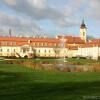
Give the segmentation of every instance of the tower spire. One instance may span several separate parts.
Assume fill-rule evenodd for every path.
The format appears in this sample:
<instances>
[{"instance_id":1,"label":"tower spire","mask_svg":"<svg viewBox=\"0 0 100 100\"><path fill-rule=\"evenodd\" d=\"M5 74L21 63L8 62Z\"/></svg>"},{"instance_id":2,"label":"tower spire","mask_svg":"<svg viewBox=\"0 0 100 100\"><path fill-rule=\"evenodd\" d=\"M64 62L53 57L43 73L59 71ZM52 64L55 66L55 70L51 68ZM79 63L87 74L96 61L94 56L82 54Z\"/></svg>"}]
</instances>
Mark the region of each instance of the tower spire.
<instances>
[{"instance_id":1,"label":"tower spire","mask_svg":"<svg viewBox=\"0 0 100 100\"><path fill-rule=\"evenodd\" d=\"M87 39L87 28L84 22L84 18L82 21L82 23L80 27L80 35L81 39L85 40L86 43Z\"/></svg>"},{"instance_id":2,"label":"tower spire","mask_svg":"<svg viewBox=\"0 0 100 100\"><path fill-rule=\"evenodd\" d=\"M80 28L83 28L81 29L86 28L86 26L84 20L83 18L82 23Z\"/></svg>"},{"instance_id":3,"label":"tower spire","mask_svg":"<svg viewBox=\"0 0 100 100\"><path fill-rule=\"evenodd\" d=\"M84 23L84 17L82 23L83 25Z\"/></svg>"}]
</instances>

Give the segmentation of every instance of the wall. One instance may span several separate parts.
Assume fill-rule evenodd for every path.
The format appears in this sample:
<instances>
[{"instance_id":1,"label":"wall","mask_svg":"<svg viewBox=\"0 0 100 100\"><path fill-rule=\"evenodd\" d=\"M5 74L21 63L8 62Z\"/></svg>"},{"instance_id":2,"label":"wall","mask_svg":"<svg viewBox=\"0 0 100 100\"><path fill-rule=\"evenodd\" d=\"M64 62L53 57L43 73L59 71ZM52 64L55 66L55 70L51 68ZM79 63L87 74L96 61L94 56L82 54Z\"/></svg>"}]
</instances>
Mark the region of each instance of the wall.
<instances>
[{"instance_id":1,"label":"wall","mask_svg":"<svg viewBox=\"0 0 100 100\"><path fill-rule=\"evenodd\" d=\"M92 47L88 47L82 48L78 48L78 51L77 56L84 57L89 57L93 59L97 60L100 55L100 47L96 46Z\"/></svg>"},{"instance_id":2,"label":"wall","mask_svg":"<svg viewBox=\"0 0 100 100\"><path fill-rule=\"evenodd\" d=\"M18 52L19 54L20 50L20 47L16 47L6 46L1 46L0 49L0 56L15 56L16 52Z\"/></svg>"}]
</instances>

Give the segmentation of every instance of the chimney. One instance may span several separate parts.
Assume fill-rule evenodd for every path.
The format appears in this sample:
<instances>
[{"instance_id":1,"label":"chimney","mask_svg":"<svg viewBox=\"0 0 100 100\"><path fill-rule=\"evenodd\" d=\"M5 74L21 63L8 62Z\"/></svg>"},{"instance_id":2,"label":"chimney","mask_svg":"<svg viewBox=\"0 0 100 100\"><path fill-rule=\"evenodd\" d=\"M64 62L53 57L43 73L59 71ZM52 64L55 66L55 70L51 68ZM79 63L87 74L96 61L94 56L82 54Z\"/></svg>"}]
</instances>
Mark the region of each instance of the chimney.
<instances>
[{"instance_id":1,"label":"chimney","mask_svg":"<svg viewBox=\"0 0 100 100\"><path fill-rule=\"evenodd\" d=\"M11 32L12 32L10 28L9 30L9 37L11 37Z\"/></svg>"}]
</instances>

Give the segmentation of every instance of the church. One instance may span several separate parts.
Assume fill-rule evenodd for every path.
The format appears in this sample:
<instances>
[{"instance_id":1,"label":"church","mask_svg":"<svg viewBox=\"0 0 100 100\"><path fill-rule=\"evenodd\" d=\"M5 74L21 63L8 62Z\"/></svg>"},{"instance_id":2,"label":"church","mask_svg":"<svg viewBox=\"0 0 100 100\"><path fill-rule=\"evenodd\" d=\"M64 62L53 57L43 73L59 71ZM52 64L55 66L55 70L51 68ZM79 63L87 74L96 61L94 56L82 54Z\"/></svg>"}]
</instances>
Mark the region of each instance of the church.
<instances>
[{"instance_id":1,"label":"church","mask_svg":"<svg viewBox=\"0 0 100 100\"><path fill-rule=\"evenodd\" d=\"M87 28L83 19L83 21L80 27L80 36L77 37L73 36L57 36L54 38L44 37L46 38L40 37L14 37L10 36L6 37L2 36L0 38L0 56L3 57L11 57L24 58L28 58L45 57L51 58L68 57L84 57L94 59L99 59L100 55L100 39L96 39L90 40L87 39Z\"/></svg>"}]
</instances>

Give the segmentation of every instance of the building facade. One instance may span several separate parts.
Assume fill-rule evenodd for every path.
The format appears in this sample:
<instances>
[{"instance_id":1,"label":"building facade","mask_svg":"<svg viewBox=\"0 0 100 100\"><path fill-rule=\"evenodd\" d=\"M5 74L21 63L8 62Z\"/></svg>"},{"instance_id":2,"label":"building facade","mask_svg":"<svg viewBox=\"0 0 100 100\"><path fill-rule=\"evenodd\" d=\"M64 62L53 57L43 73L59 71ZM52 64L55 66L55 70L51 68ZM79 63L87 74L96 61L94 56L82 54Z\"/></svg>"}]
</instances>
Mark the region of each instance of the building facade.
<instances>
[{"instance_id":1,"label":"building facade","mask_svg":"<svg viewBox=\"0 0 100 100\"><path fill-rule=\"evenodd\" d=\"M56 58L63 57L89 57L93 59L98 59L100 56L100 39L90 40L92 41L87 41L87 30L86 26L83 21L80 28L80 35L79 37L69 36L57 36L54 38L47 38L25 37L0 37L0 56L7 57L17 57L28 58L43 57L47 57L52 58L52 57Z\"/></svg>"}]
</instances>

